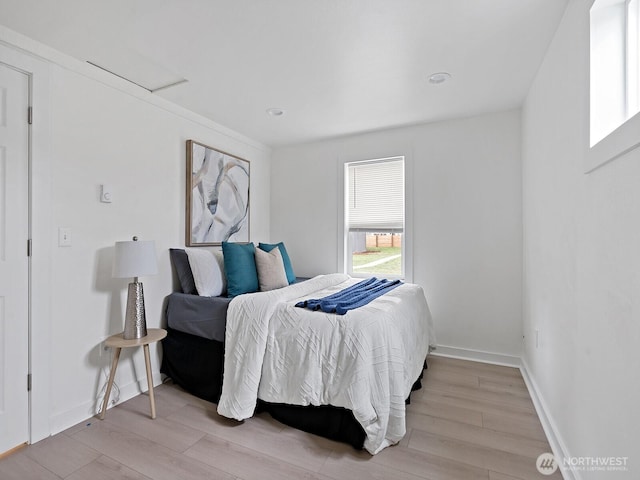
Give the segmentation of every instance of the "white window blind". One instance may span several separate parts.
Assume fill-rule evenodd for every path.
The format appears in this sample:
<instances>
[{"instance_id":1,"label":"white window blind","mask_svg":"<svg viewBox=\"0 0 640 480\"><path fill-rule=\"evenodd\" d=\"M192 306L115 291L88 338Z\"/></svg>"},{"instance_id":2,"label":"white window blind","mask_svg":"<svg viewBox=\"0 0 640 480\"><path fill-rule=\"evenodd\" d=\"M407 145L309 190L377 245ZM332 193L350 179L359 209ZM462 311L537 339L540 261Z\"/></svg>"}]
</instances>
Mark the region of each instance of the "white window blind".
<instances>
[{"instance_id":1,"label":"white window blind","mask_svg":"<svg viewBox=\"0 0 640 480\"><path fill-rule=\"evenodd\" d=\"M356 162L347 164L348 184L348 196L349 202L347 214L347 227L350 232L402 232L404 228L404 157L395 157L395 158L365 162Z\"/></svg>"}]
</instances>

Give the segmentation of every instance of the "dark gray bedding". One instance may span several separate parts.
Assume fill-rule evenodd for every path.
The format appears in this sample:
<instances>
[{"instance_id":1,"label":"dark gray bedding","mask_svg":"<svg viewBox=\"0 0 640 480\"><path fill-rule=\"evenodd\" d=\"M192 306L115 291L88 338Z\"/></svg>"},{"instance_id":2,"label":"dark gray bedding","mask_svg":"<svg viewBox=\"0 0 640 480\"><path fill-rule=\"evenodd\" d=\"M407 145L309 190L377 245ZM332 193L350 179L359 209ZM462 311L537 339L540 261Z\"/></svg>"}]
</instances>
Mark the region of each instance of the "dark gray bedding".
<instances>
[{"instance_id":1,"label":"dark gray bedding","mask_svg":"<svg viewBox=\"0 0 640 480\"><path fill-rule=\"evenodd\" d=\"M176 292L169 295L167 303L167 326L172 329L198 336L206 339L224 342L225 338L226 316L229 303L233 299L224 297L207 297Z\"/></svg>"}]
</instances>

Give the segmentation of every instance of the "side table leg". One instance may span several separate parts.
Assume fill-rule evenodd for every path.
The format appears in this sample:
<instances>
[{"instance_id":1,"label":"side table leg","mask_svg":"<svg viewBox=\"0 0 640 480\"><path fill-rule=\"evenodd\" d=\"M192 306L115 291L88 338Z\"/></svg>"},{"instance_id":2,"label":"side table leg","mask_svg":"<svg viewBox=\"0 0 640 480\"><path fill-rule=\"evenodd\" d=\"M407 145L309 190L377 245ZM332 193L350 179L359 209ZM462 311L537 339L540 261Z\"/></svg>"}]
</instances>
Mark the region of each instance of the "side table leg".
<instances>
[{"instance_id":1,"label":"side table leg","mask_svg":"<svg viewBox=\"0 0 640 480\"><path fill-rule=\"evenodd\" d=\"M154 419L156 418L156 413L154 396L153 385L153 381L150 360L149 347L148 343L143 346L144 352L147 378L148 386L148 391L150 400L151 412L151 418Z\"/></svg>"},{"instance_id":2,"label":"side table leg","mask_svg":"<svg viewBox=\"0 0 640 480\"><path fill-rule=\"evenodd\" d=\"M121 351L121 348L116 348L114 352L114 357L113 359L109 377L101 412L100 415L100 419L103 420L106 412L114 379Z\"/></svg>"}]
</instances>

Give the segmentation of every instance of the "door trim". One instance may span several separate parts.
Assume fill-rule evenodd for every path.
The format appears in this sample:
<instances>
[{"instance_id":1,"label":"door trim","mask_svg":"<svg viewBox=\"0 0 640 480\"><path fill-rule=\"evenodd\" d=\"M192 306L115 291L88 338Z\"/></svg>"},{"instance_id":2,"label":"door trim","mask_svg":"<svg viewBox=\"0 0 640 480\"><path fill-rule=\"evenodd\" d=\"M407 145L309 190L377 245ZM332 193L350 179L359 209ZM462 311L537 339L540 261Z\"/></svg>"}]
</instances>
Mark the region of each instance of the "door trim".
<instances>
[{"instance_id":1,"label":"door trim","mask_svg":"<svg viewBox=\"0 0 640 480\"><path fill-rule=\"evenodd\" d=\"M29 435L30 443L34 443L51 435L50 421L51 413L50 409L51 383L51 299L52 246L51 235L52 230L51 185L52 166L51 161L50 80L50 64L20 50L0 40L0 56L2 62L15 69L21 70L29 76L30 104L33 108L33 122L30 126L29 137L29 230L33 248L29 263L29 365L33 380L30 394L29 425Z\"/></svg>"}]
</instances>

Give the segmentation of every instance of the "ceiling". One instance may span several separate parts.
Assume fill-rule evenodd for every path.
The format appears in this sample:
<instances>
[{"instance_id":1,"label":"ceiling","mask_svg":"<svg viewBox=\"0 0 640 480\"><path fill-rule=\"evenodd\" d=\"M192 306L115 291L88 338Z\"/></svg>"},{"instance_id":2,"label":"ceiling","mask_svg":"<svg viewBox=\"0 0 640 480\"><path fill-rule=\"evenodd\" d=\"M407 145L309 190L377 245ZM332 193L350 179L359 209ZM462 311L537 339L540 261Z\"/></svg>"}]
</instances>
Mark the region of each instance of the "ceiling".
<instances>
[{"instance_id":1,"label":"ceiling","mask_svg":"<svg viewBox=\"0 0 640 480\"><path fill-rule=\"evenodd\" d=\"M277 146L399 126L474 115L518 107L523 100L562 16L568 0L56 0L0 0L0 24L81 60L92 62L151 89L186 79L183 83L154 93L268 145ZM438 86L428 83L430 73L449 71L451 80ZM281 107L286 113L278 118L265 113L269 107Z\"/></svg>"}]
</instances>

